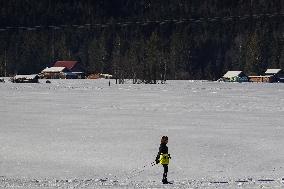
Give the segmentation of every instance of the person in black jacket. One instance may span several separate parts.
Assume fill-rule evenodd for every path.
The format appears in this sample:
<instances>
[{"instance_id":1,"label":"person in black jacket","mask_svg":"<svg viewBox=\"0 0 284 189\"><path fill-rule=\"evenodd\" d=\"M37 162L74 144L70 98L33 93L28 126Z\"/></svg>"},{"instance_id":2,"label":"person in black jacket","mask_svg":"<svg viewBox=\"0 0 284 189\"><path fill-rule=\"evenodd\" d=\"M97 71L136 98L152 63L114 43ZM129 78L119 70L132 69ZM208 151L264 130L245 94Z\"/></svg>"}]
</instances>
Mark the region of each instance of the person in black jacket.
<instances>
[{"instance_id":1,"label":"person in black jacket","mask_svg":"<svg viewBox=\"0 0 284 189\"><path fill-rule=\"evenodd\" d=\"M168 154L168 149L167 145L168 141L168 137L167 136L163 136L161 139L161 143L159 149L159 151L157 155L155 161L157 165L159 163L163 165L164 170L162 182L164 184L171 184L167 179L168 167L170 156L170 154Z\"/></svg>"}]
</instances>

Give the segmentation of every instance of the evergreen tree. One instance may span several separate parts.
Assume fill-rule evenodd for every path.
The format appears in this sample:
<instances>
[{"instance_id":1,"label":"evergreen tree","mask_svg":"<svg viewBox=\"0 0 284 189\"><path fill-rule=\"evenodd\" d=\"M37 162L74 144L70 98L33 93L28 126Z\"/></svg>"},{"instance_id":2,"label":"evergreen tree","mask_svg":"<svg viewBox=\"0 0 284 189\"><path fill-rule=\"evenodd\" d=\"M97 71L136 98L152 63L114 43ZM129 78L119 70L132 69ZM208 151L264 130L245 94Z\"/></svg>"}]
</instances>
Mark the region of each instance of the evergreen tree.
<instances>
[{"instance_id":1,"label":"evergreen tree","mask_svg":"<svg viewBox=\"0 0 284 189\"><path fill-rule=\"evenodd\" d=\"M88 52L89 60L88 59L89 64L88 71L91 73L105 73L104 69L106 56L106 52L104 43L104 39L103 34L99 39L93 38L89 46Z\"/></svg>"},{"instance_id":2,"label":"evergreen tree","mask_svg":"<svg viewBox=\"0 0 284 189\"><path fill-rule=\"evenodd\" d=\"M261 46L258 34L257 33L256 31L249 36L246 48L246 59L245 72L249 74L256 75L257 75L262 73L261 66L262 57L261 56Z\"/></svg>"},{"instance_id":3,"label":"evergreen tree","mask_svg":"<svg viewBox=\"0 0 284 189\"><path fill-rule=\"evenodd\" d=\"M152 34L146 43L145 56L145 68L144 66L145 74L145 82L148 83L152 83L156 84L157 82L158 72L159 68L158 67L160 63L161 59L160 58L160 53L162 53L158 50L160 49L159 44L159 40L158 36L156 32L153 32Z\"/></svg>"}]
</instances>

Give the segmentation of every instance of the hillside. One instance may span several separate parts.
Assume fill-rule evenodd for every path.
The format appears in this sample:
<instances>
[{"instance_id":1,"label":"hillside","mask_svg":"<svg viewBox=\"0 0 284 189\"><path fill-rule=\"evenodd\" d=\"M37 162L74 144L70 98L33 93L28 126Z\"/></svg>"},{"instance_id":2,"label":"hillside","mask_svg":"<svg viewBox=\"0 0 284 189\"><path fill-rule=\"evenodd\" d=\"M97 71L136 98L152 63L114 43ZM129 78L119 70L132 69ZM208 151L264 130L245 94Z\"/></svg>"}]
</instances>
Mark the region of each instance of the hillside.
<instances>
[{"instance_id":1,"label":"hillside","mask_svg":"<svg viewBox=\"0 0 284 189\"><path fill-rule=\"evenodd\" d=\"M37 73L44 68L51 65L57 60L79 60L90 74L99 72L115 74L117 77L136 78L146 81L155 81L161 79L217 79L228 70L242 70L249 74L261 74L267 68L284 68L284 31L283 27L284 7L284 2L280 0L263 1L259 0L208 0L204 1L194 0L178 0L174 1L166 0L143 0L139 1L125 0L99 0L95 1L87 0L56 1L48 0L39 1L33 0L11 0L0 2L0 76L18 73L23 74Z\"/></svg>"}]
</instances>

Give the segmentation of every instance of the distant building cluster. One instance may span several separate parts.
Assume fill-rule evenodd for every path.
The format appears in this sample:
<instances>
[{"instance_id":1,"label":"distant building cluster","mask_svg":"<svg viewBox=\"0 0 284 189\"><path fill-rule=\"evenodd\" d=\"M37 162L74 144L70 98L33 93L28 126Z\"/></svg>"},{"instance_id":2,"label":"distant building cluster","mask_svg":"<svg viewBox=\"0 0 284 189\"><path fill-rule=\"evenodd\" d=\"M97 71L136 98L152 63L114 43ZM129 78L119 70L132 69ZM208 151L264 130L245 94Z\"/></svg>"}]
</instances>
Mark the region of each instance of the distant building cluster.
<instances>
[{"instance_id":1,"label":"distant building cluster","mask_svg":"<svg viewBox=\"0 0 284 189\"><path fill-rule=\"evenodd\" d=\"M282 70L280 69L267 69L264 75L256 76L248 76L242 71L229 71L221 78L217 81L230 82L264 82L268 83L279 82L284 82L284 74Z\"/></svg>"},{"instance_id":2,"label":"distant building cluster","mask_svg":"<svg viewBox=\"0 0 284 189\"><path fill-rule=\"evenodd\" d=\"M78 62L79 61L57 61L52 67L48 67L41 71L40 75L39 73L40 78L51 79L81 79L85 78L85 74L83 70L83 69Z\"/></svg>"},{"instance_id":3,"label":"distant building cluster","mask_svg":"<svg viewBox=\"0 0 284 189\"><path fill-rule=\"evenodd\" d=\"M58 61L51 67L47 67L40 72L39 74L25 75L17 75L11 78L10 80L15 83L36 83L40 82L37 80L42 79L84 79L86 78L91 79L95 79L102 78L109 79L113 77L112 75L108 74L104 74L100 73L96 74L92 74L88 76L87 77L83 68L79 63L78 61ZM3 81L1 79L0 82L4 82L4 78Z\"/></svg>"},{"instance_id":4,"label":"distant building cluster","mask_svg":"<svg viewBox=\"0 0 284 189\"><path fill-rule=\"evenodd\" d=\"M91 79L97 79L101 78L110 79L114 77L109 74L105 74L101 73L91 74L87 76L86 75L83 68L80 65L78 61L58 61L51 67L47 67L38 74L26 75L17 75L11 78L10 80L15 83L38 83L38 79L86 79L84 78ZM264 75L254 76L248 76L242 71L229 71L221 78L216 81L223 82L262 82L269 83L280 82L284 82L284 73L282 69L267 69ZM4 79L0 79L0 82L5 82Z\"/></svg>"}]
</instances>

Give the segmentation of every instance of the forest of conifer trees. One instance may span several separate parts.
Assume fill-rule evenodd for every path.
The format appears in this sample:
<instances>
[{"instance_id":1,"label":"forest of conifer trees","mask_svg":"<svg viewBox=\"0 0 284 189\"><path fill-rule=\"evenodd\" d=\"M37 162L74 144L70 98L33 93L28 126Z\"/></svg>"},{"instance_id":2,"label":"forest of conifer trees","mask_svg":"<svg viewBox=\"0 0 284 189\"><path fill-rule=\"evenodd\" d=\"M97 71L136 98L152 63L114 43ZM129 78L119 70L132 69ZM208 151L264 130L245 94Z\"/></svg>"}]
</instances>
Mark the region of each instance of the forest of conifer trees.
<instances>
[{"instance_id":1,"label":"forest of conifer trees","mask_svg":"<svg viewBox=\"0 0 284 189\"><path fill-rule=\"evenodd\" d=\"M215 80L222 76L227 70L241 70L248 74L263 74L267 68L279 68L284 69L284 0L181 0L141 0L137 1L129 0L40 0L0 0L0 76L10 76L14 74L27 74L38 73L44 68L51 65L58 60L78 60L84 67L87 73L109 73L121 78L129 78L138 79L147 83L154 83L158 80L173 79L206 79Z\"/></svg>"}]
</instances>

